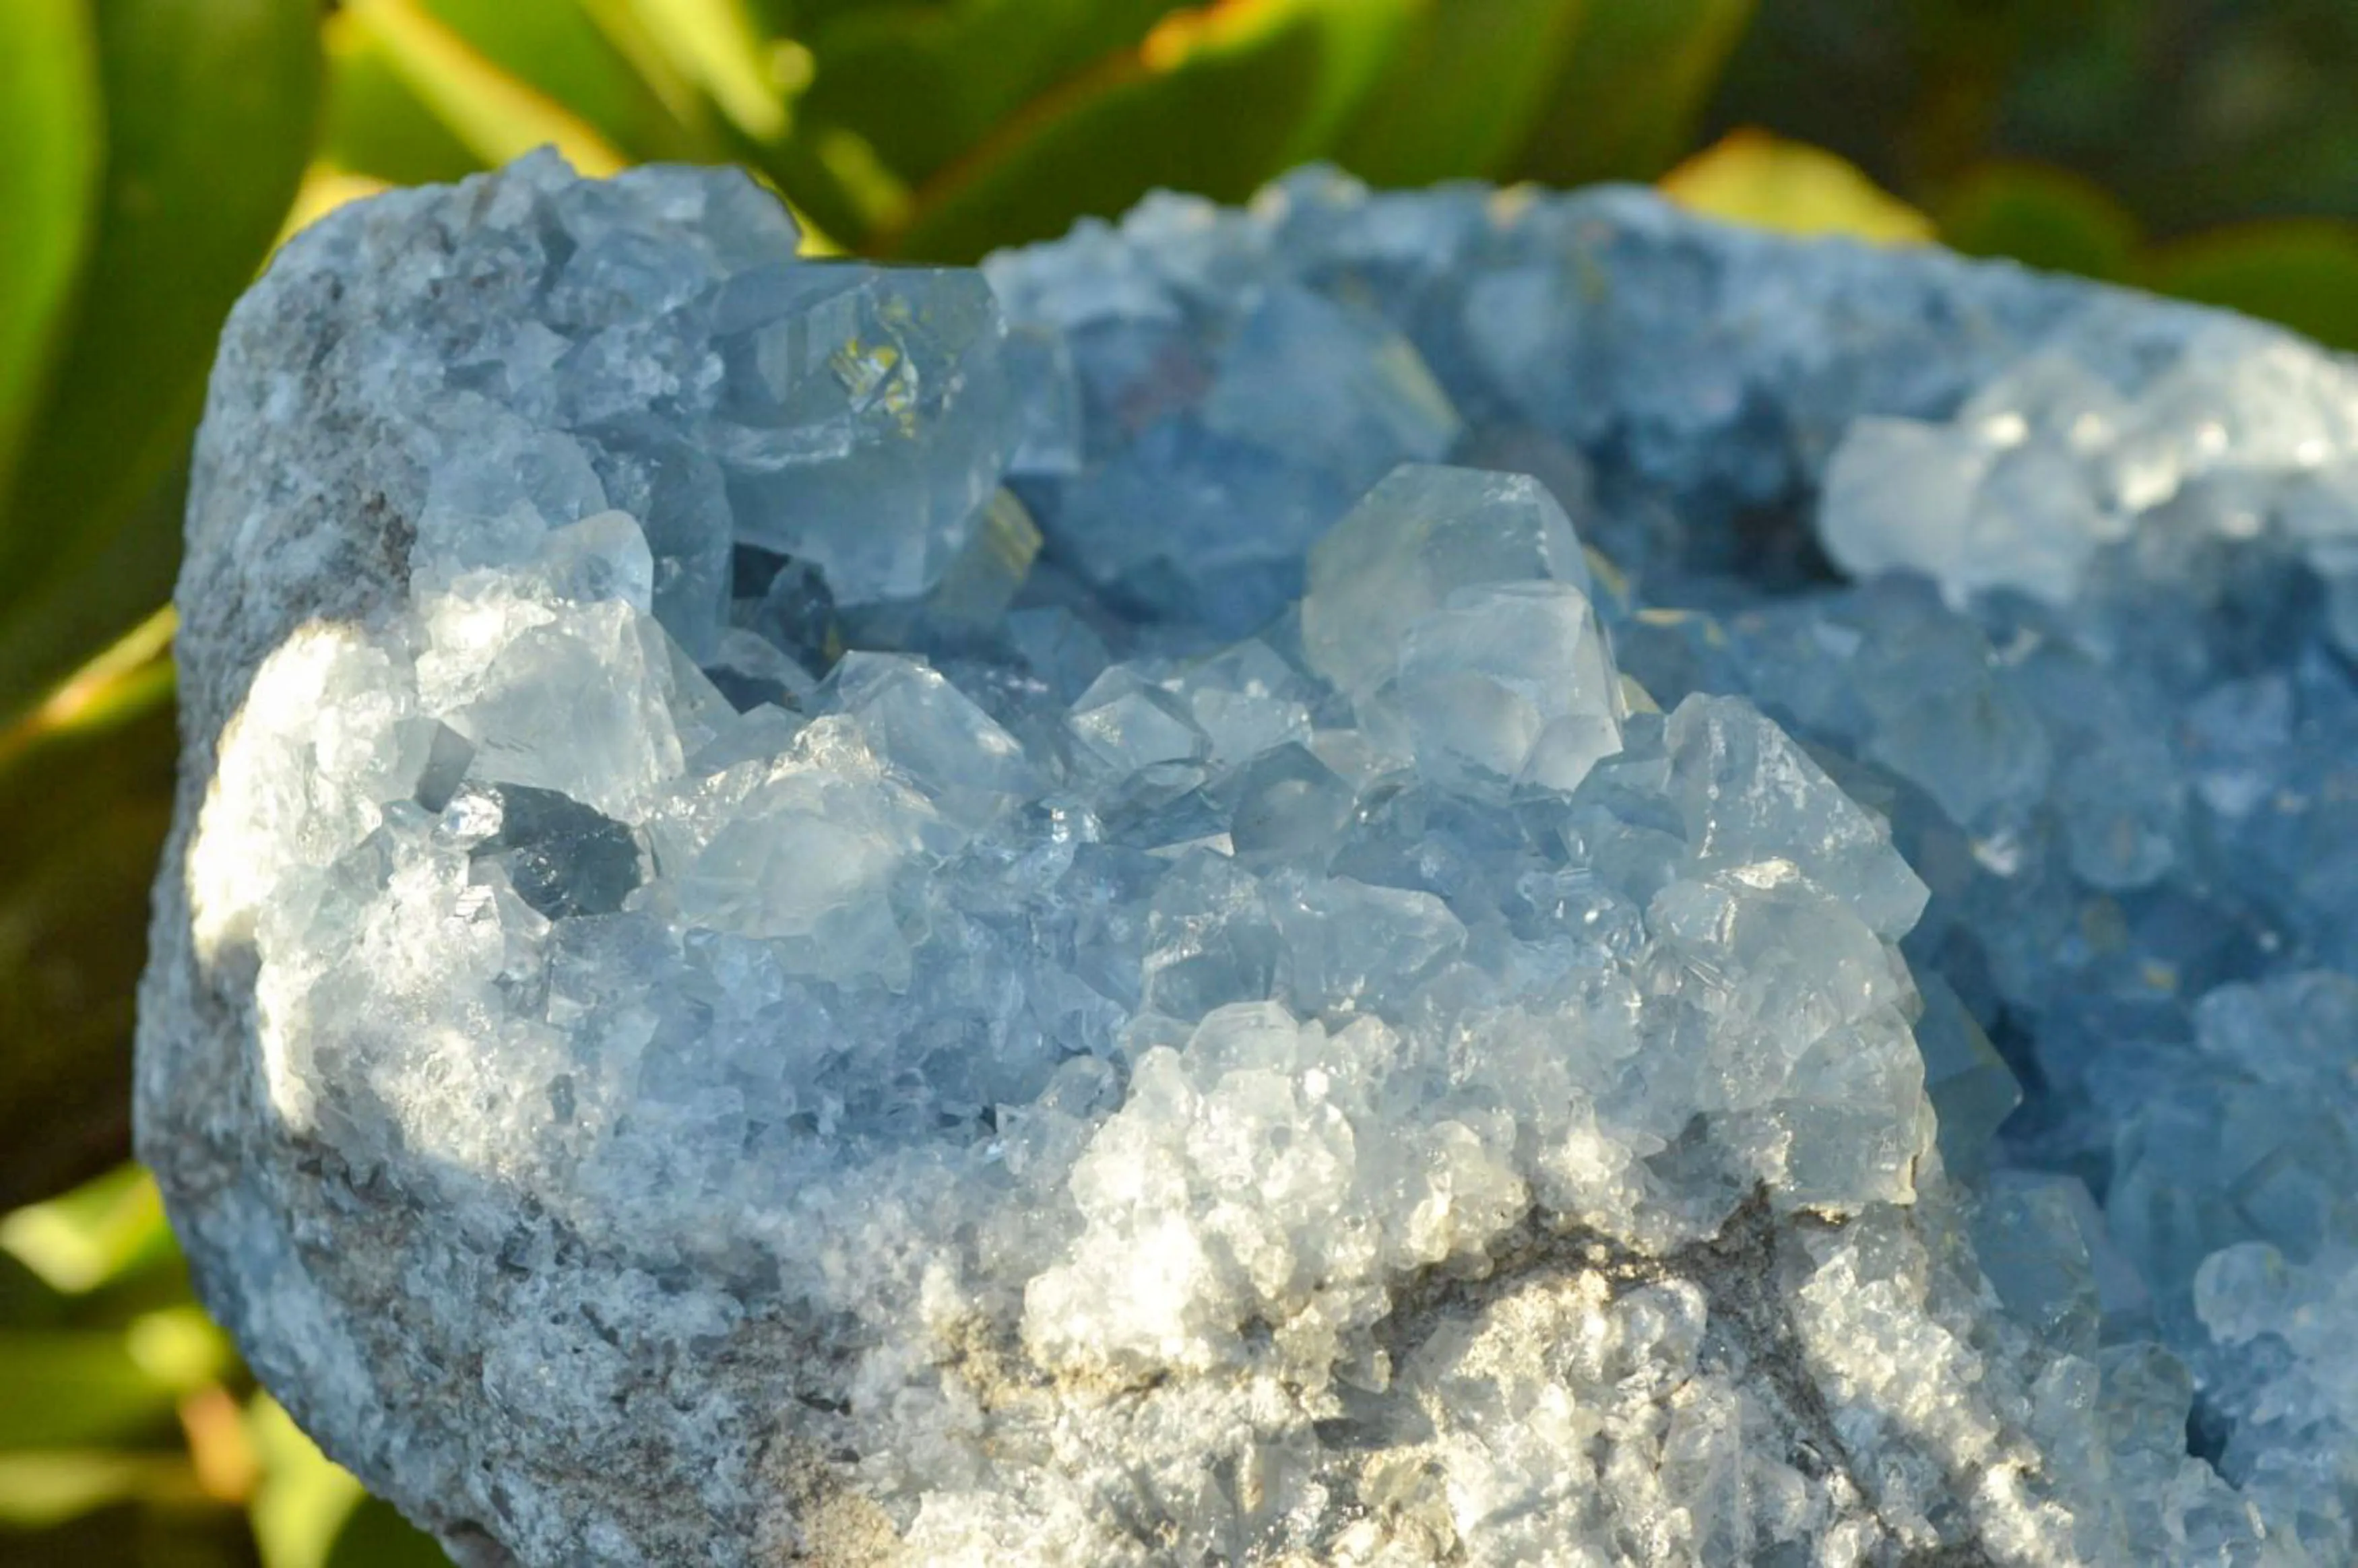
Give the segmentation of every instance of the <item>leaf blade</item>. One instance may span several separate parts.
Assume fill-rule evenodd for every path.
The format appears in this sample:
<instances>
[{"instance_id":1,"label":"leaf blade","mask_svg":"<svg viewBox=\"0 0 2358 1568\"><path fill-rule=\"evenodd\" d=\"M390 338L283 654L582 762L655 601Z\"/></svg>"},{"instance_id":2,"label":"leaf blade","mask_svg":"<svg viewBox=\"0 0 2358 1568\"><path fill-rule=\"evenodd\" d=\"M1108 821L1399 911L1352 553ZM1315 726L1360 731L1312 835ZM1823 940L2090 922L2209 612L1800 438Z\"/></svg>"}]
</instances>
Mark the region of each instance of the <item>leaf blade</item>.
<instances>
[{"instance_id":1,"label":"leaf blade","mask_svg":"<svg viewBox=\"0 0 2358 1568\"><path fill-rule=\"evenodd\" d=\"M817 124L849 130L869 144L879 160L906 184L917 185L936 176L1033 103L1138 48L1163 16L1182 8L1183 0L988 0L952 7L887 4L815 20L806 38L817 70L797 111Z\"/></svg>"},{"instance_id":2,"label":"leaf blade","mask_svg":"<svg viewBox=\"0 0 2358 1568\"><path fill-rule=\"evenodd\" d=\"M648 40L672 71L697 84L740 130L758 142L773 142L789 129L788 99L807 73L808 60L791 48L770 48L759 25L741 0L592 0L611 35L627 28Z\"/></svg>"},{"instance_id":3,"label":"leaf blade","mask_svg":"<svg viewBox=\"0 0 2358 1568\"><path fill-rule=\"evenodd\" d=\"M1873 184L1859 168L1829 151L1756 131L1737 131L1662 177L1661 192L1677 204L1718 219L1802 236L1839 235L1882 243L1920 243L1932 238L1934 227L1930 218Z\"/></svg>"},{"instance_id":4,"label":"leaf blade","mask_svg":"<svg viewBox=\"0 0 2358 1568\"><path fill-rule=\"evenodd\" d=\"M1400 50L1394 67L1358 109L1336 151L1341 164L1379 186L1419 186L1447 178L1495 175L1504 168L1532 134L1575 38L1588 0L1427 0L1415 18L1413 37Z\"/></svg>"},{"instance_id":5,"label":"leaf blade","mask_svg":"<svg viewBox=\"0 0 2358 1568\"><path fill-rule=\"evenodd\" d=\"M442 124L486 166L501 165L543 146L554 146L580 173L600 178L621 170L629 161L600 130L565 105L504 70L417 0L355 0L345 12L384 49L394 71Z\"/></svg>"},{"instance_id":6,"label":"leaf blade","mask_svg":"<svg viewBox=\"0 0 2358 1568\"><path fill-rule=\"evenodd\" d=\"M168 1431L178 1391L141 1366L120 1330L18 1330L0 1335L0 1382L11 1394L0 1406L0 1453L75 1448Z\"/></svg>"},{"instance_id":7,"label":"leaf blade","mask_svg":"<svg viewBox=\"0 0 2358 1568\"><path fill-rule=\"evenodd\" d=\"M322 28L328 73L319 156L339 170L397 185L453 182L482 168L482 159L417 96L396 66L390 47L352 10L341 10L328 18Z\"/></svg>"},{"instance_id":8,"label":"leaf blade","mask_svg":"<svg viewBox=\"0 0 2358 1568\"><path fill-rule=\"evenodd\" d=\"M1652 179L1666 170L1686 146L1693 125L1753 13L1755 0L1606 0L1585 8L1549 99L1552 106L1518 160L1522 177L1568 187L1605 179Z\"/></svg>"},{"instance_id":9,"label":"leaf blade","mask_svg":"<svg viewBox=\"0 0 2358 1568\"><path fill-rule=\"evenodd\" d=\"M1398 48L1413 0L1228 0L1165 18L1136 49L1117 52L1015 114L972 153L917 190L906 226L880 236L875 248L885 254L944 261L970 261L992 248L1055 234L1082 213L1119 213L1152 188L1166 187L1236 201L1289 167L1326 150ZM1100 156L1108 145L1130 149L1130 157L1110 162Z\"/></svg>"},{"instance_id":10,"label":"leaf blade","mask_svg":"<svg viewBox=\"0 0 2358 1568\"><path fill-rule=\"evenodd\" d=\"M2033 266L2110 280L2125 278L2133 268L2140 238L2136 218L2094 183L2056 167L2016 162L1992 162L1972 169L1939 204L1936 214L1943 243L1967 254L2007 256Z\"/></svg>"},{"instance_id":11,"label":"leaf blade","mask_svg":"<svg viewBox=\"0 0 2358 1568\"><path fill-rule=\"evenodd\" d=\"M19 0L0 11L0 213L7 214L10 242L0 247L0 492L5 492L86 251L103 155L95 41L79 0Z\"/></svg>"},{"instance_id":12,"label":"leaf blade","mask_svg":"<svg viewBox=\"0 0 2358 1568\"><path fill-rule=\"evenodd\" d=\"M2160 292L2275 320L2330 346L2346 350L2358 349L2358 223L2331 219L2289 219L2250 222L2205 232L2153 250L2144 259L2136 281Z\"/></svg>"},{"instance_id":13,"label":"leaf blade","mask_svg":"<svg viewBox=\"0 0 2358 1568\"><path fill-rule=\"evenodd\" d=\"M677 116L580 0L538 0L521 5L511 0L418 0L416 10L439 24L494 68L591 127L607 146L634 159L689 160L718 148L716 143Z\"/></svg>"},{"instance_id":14,"label":"leaf blade","mask_svg":"<svg viewBox=\"0 0 2358 1568\"><path fill-rule=\"evenodd\" d=\"M119 659L103 655L52 699L0 732L0 1209L11 1209L99 1173L127 1156L132 996L145 961L146 891L170 816L177 741L171 702L171 667L152 631Z\"/></svg>"},{"instance_id":15,"label":"leaf blade","mask_svg":"<svg viewBox=\"0 0 2358 1568\"><path fill-rule=\"evenodd\" d=\"M274 239L306 163L319 78L316 13L309 0L109 0L93 10L110 141L99 221L68 346L4 510L9 524L0 553L0 620L42 596L121 598L117 587L87 575L110 549L124 549L165 573L178 555L178 518L160 509L135 510L186 448L220 326ZM152 599L111 609L83 643L49 648L69 658L154 609ZM0 692L21 678L0 668ZM126 543L121 535L135 520L141 537Z\"/></svg>"}]
</instances>

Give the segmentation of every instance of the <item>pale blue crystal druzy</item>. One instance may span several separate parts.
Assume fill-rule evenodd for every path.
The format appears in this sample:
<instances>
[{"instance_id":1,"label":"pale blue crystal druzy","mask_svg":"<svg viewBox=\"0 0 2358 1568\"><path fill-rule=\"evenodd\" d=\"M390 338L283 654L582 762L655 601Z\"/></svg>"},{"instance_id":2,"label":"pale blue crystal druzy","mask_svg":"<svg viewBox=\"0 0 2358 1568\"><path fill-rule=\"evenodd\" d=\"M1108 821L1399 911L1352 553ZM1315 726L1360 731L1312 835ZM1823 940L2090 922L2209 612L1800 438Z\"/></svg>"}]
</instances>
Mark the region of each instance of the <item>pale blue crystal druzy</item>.
<instances>
[{"instance_id":1,"label":"pale blue crystal druzy","mask_svg":"<svg viewBox=\"0 0 2358 1568\"><path fill-rule=\"evenodd\" d=\"M528 1214L579 1246L845 1324L846 1395L778 1418L860 1474L912 1547L942 1562L2348 1563L2358 1542L2358 372L2273 329L1995 266L1722 232L1638 193L1377 195L1314 169L1235 212L1174 197L972 271L803 262L776 205L736 175L653 169L597 185L543 157L480 183L439 265L471 287L375 322L420 476L404 603L376 624L298 639L265 665L194 851L213 923L253 935L274 1094L356 1170ZM350 232L330 223L285 265L330 267Z\"/></svg>"}]
</instances>

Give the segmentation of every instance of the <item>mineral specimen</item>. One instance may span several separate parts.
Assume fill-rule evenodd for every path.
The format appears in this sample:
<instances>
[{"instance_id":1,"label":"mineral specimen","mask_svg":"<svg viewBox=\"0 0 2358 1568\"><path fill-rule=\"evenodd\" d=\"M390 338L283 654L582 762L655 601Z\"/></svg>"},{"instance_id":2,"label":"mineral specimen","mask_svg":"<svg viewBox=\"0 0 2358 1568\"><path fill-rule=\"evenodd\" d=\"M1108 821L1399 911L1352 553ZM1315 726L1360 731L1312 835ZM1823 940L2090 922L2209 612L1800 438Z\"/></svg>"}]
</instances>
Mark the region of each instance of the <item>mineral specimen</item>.
<instances>
[{"instance_id":1,"label":"mineral specimen","mask_svg":"<svg viewBox=\"0 0 2358 1568\"><path fill-rule=\"evenodd\" d=\"M209 1300L298 1420L470 1564L1177 1564L2344 1565L2358 1552L2358 371L2269 328L2002 266L1721 230L1631 191L1374 195L1312 169L1237 212L1172 196L968 273L801 262L780 208L738 175L671 169L584 182L546 154L460 187L382 196L296 239L232 319L207 407L180 596L187 759L143 1011L140 1130Z\"/></svg>"}]
</instances>

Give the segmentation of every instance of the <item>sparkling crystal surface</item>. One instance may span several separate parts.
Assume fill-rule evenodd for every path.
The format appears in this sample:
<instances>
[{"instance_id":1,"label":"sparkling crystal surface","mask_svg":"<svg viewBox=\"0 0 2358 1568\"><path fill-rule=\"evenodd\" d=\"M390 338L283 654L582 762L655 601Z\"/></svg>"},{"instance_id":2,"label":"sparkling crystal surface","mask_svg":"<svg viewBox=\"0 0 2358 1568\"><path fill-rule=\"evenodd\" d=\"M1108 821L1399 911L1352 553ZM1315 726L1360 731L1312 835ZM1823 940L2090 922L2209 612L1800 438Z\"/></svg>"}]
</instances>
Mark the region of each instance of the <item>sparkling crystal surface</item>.
<instances>
[{"instance_id":1,"label":"sparkling crystal surface","mask_svg":"<svg viewBox=\"0 0 2358 1568\"><path fill-rule=\"evenodd\" d=\"M401 477L352 530L404 552L383 600L279 636L241 677L186 855L190 961L250 989L235 1177L182 1179L185 1111L144 1104L146 1136L219 1309L331 1449L461 1548L486 1539L522 1562L1195 1564L2343 1564L2358 1541L2358 372L2275 329L1996 266L1720 231L1635 193L1370 195L1331 171L1298 173L1239 212L1174 197L969 272L798 261L784 212L736 175L663 169L588 183L543 156L461 188L373 202L297 241L234 325L206 438L223 451L272 381L270 299L339 279L316 374L347 378ZM150 1082L184 1059L151 994ZM322 481L322 511L359 518L372 503Z\"/></svg>"}]
</instances>

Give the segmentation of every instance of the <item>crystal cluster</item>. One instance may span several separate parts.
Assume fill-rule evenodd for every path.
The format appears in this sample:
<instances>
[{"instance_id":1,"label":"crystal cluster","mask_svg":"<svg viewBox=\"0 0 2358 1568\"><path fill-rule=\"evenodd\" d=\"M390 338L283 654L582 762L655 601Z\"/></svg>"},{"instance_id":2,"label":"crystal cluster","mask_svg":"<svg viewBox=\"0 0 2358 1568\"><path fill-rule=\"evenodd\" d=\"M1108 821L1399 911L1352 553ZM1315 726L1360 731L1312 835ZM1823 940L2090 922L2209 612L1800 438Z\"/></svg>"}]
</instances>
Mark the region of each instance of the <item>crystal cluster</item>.
<instances>
[{"instance_id":1,"label":"crystal cluster","mask_svg":"<svg viewBox=\"0 0 2358 1568\"><path fill-rule=\"evenodd\" d=\"M546 154L463 187L382 197L298 238L233 320L208 412L183 589L191 761L144 1016L142 1129L211 1300L307 1425L471 1563L1599 1564L2341 1564L2358 1552L2358 372L2254 323L1949 257L1773 240L1698 222L1639 192L1371 194L1313 169L1237 211L1173 196L969 272L801 262L784 211L739 175L668 168L590 183Z\"/></svg>"}]
</instances>

